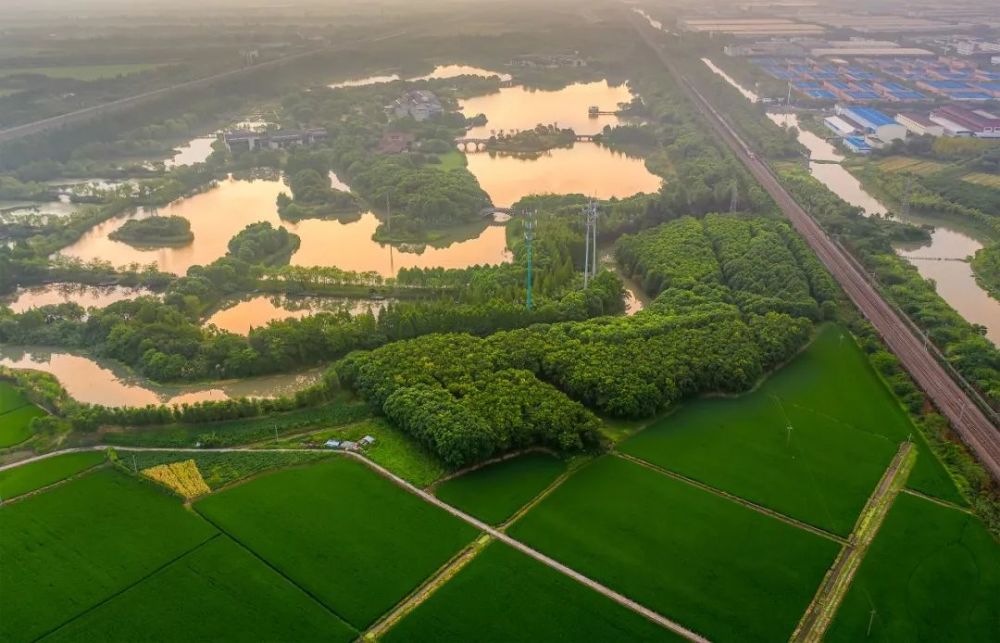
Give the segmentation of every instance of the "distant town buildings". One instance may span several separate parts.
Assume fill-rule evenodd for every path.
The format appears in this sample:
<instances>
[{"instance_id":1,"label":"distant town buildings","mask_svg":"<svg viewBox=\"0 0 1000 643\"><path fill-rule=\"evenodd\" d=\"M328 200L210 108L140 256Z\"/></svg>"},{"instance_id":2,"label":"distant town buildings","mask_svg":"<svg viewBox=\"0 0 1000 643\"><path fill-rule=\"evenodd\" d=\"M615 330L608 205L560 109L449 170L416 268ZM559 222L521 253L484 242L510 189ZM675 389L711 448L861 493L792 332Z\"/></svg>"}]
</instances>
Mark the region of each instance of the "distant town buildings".
<instances>
[{"instance_id":1,"label":"distant town buildings","mask_svg":"<svg viewBox=\"0 0 1000 643\"><path fill-rule=\"evenodd\" d=\"M411 117L418 121L424 121L434 116L442 114L444 110L437 96L429 90L409 90L387 107L386 111L397 118Z\"/></svg>"},{"instance_id":2,"label":"distant town buildings","mask_svg":"<svg viewBox=\"0 0 1000 643\"><path fill-rule=\"evenodd\" d=\"M327 130L322 128L314 128L305 130L281 130L274 132L256 132L248 130L235 130L227 132L223 135L223 140L227 150L231 151L252 151L264 149L282 149L296 145L311 144L328 138Z\"/></svg>"}]
</instances>

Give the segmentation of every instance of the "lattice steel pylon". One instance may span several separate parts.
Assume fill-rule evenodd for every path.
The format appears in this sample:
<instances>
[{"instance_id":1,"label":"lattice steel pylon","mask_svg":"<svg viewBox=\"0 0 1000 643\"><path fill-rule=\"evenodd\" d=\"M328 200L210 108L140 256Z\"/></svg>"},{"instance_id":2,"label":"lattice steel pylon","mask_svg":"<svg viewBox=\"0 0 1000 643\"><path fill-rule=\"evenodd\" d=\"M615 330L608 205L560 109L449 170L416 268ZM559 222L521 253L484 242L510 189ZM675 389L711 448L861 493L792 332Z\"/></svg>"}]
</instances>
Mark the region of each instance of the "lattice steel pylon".
<instances>
[{"instance_id":1,"label":"lattice steel pylon","mask_svg":"<svg viewBox=\"0 0 1000 643\"><path fill-rule=\"evenodd\" d=\"M529 213L525 212L524 232L524 236L526 244L527 262L526 285L526 306L529 311L533 306L533 242L535 234L535 212Z\"/></svg>"},{"instance_id":2,"label":"lattice steel pylon","mask_svg":"<svg viewBox=\"0 0 1000 643\"><path fill-rule=\"evenodd\" d=\"M596 276L597 258L597 222L598 212L596 200L591 199L584 208L583 212L585 219L585 250L584 273L584 288L588 287L590 278Z\"/></svg>"}]
</instances>

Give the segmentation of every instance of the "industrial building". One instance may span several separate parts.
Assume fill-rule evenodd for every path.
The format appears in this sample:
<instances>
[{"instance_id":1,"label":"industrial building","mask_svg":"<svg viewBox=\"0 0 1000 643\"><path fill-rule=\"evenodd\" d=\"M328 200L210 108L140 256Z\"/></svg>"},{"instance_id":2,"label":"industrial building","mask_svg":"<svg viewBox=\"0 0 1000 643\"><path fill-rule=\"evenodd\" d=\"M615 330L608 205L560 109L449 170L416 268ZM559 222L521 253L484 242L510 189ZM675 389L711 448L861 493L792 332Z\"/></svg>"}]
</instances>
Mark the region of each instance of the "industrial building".
<instances>
[{"instance_id":1,"label":"industrial building","mask_svg":"<svg viewBox=\"0 0 1000 643\"><path fill-rule=\"evenodd\" d=\"M825 126L840 137L852 136L857 134L857 128L839 116L832 116L824 118L824 122Z\"/></svg>"},{"instance_id":2,"label":"industrial building","mask_svg":"<svg viewBox=\"0 0 1000 643\"><path fill-rule=\"evenodd\" d=\"M284 130L268 133L255 132L247 130L237 130L226 132L223 136L223 141L228 151L250 151L266 149L283 149L294 145L309 144L326 139L328 135L327 130L322 128L303 130Z\"/></svg>"},{"instance_id":3,"label":"industrial building","mask_svg":"<svg viewBox=\"0 0 1000 643\"><path fill-rule=\"evenodd\" d=\"M969 136L994 139L1000 138L1000 118L990 113L980 110L975 111L956 105L951 105L932 111L929 118L937 124L941 125L948 134L956 136Z\"/></svg>"},{"instance_id":4,"label":"industrial building","mask_svg":"<svg viewBox=\"0 0 1000 643\"><path fill-rule=\"evenodd\" d=\"M939 124L934 122L926 115L913 112L903 112L896 115L895 120L906 128L910 132L918 136L928 135L938 137L944 135L944 128Z\"/></svg>"},{"instance_id":5,"label":"industrial building","mask_svg":"<svg viewBox=\"0 0 1000 643\"><path fill-rule=\"evenodd\" d=\"M897 140L905 140L908 130L889 116L878 110L866 107L837 105L836 110L837 115L858 124L861 130L873 136L883 143L887 143Z\"/></svg>"},{"instance_id":6,"label":"industrial building","mask_svg":"<svg viewBox=\"0 0 1000 643\"><path fill-rule=\"evenodd\" d=\"M864 138L859 136L849 136L842 139L845 146L851 151L858 154L869 154L872 150L872 148Z\"/></svg>"}]
</instances>

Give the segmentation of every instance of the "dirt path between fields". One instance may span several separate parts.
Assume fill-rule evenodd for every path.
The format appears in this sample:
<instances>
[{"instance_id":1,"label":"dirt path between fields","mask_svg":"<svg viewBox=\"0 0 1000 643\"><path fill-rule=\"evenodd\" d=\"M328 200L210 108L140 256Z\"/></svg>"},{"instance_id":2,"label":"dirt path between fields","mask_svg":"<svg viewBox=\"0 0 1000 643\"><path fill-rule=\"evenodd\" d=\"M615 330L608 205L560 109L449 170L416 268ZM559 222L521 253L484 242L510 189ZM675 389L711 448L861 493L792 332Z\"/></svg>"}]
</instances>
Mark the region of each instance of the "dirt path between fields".
<instances>
[{"instance_id":1,"label":"dirt path between fields","mask_svg":"<svg viewBox=\"0 0 1000 643\"><path fill-rule=\"evenodd\" d=\"M903 487L915 462L916 452L911 442L903 442L858 519L850 538L849 544L845 545L824 578L814 598L806 610L790 640L797 642L819 643L822 639L850 586L854 576L896 497Z\"/></svg>"}]
</instances>

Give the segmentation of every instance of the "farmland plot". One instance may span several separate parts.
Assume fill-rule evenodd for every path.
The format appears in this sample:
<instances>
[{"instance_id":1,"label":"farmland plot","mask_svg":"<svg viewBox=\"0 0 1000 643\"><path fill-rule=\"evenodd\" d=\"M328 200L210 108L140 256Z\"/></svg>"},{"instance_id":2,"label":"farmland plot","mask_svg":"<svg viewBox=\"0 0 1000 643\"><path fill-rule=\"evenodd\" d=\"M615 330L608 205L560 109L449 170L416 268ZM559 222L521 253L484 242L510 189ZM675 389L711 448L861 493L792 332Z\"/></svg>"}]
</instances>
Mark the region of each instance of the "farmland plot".
<instances>
[{"instance_id":1,"label":"farmland plot","mask_svg":"<svg viewBox=\"0 0 1000 643\"><path fill-rule=\"evenodd\" d=\"M722 641L770 641L787 639L837 553L839 544L617 457L607 457L582 469L512 526L511 535L604 584L711 639Z\"/></svg>"},{"instance_id":2,"label":"farmland plot","mask_svg":"<svg viewBox=\"0 0 1000 643\"><path fill-rule=\"evenodd\" d=\"M476 530L383 479L362 464L344 457L302 468L279 471L207 497L194 504L197 511L313 595L359 631L366 628L474 538Z\"/></svg>"}]
</instances>

